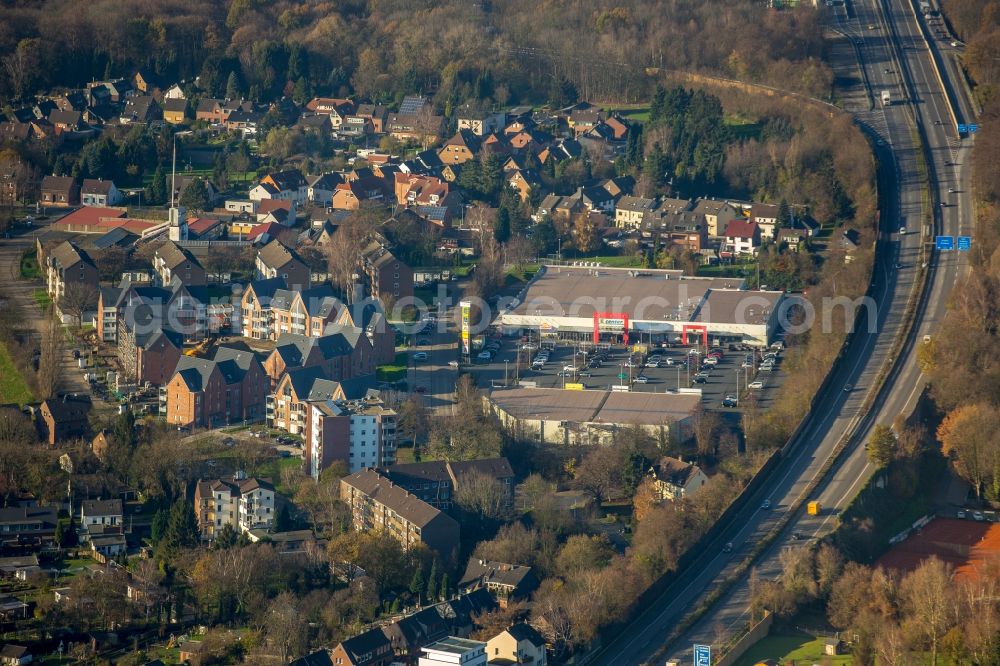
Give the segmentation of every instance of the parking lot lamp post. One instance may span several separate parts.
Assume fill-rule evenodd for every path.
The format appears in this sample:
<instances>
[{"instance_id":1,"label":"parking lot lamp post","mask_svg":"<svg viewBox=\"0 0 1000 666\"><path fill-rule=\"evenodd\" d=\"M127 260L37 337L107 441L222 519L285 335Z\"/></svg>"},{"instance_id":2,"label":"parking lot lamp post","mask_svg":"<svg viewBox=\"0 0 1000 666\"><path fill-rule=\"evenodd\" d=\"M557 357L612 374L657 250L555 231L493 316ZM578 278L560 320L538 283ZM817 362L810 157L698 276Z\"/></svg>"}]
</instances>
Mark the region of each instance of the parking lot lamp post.
<instances>
[{"instance_id":1,"label":"parking lot lamp post","mask_svg":"<svg viewBox=\"0 0 1000 666\"><path fill-rule=\"evenodd\" d=\"M735 394L736 398L736 406L739 407L740 391L740 385L739 378L740 368L735 368L736 380L736 390Z\"/></svg>"},{"instance_id":2,"label":"parking lot lamp post","mask_svg":"<svg viewBox=\"0 0 1000 666\"><path fill-rule=\"evenodd\" d=\"M676 365L677 381L677 387L678 391L681 387L680 382L680 365Z\"/></svg>"},{"instance_id":3,"label":"parking lot lamp post","mask_svg":"<svg viewBox=\"0 0 1000 666\"><path fill-rule=\"evenodd\" d=\"M505 362L505 377L504 386L506 387L508 384L508 375L509 359L505 359L504 364Z\"/></svg>"}]
</instances>

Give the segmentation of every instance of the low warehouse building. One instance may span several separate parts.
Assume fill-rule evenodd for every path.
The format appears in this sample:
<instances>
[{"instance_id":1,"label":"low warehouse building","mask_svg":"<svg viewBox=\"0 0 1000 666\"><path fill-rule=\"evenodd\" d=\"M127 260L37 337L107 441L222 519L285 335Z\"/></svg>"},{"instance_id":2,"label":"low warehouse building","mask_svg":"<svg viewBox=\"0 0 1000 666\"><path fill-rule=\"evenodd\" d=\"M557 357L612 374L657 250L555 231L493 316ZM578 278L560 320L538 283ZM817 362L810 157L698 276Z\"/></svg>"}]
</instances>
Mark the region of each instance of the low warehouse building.
<instances>
[{"instance_id":1,"label":"low warehouse building","mask_svg":"<svg viewBox=\"0 0 1000 666\"><path fill-rule=\"evenodd\" d=\"M530 388L495 388L484 399L487 407L513 436L553 444L571 444L592 445L610 442L616 432L622 428L639 427L658 439L684 442L693 436L694 420L700 408L701 396L699 391L686 391L677 393L627 392Z\"/></svg>"},{"instance_id":2,"label":"low warehouse building","mask_svg":"<svg viewBox=\"0 0 1000 666\"><path fill-rule=\"evenodd\" d=\"M624 269L584 266L544 266L513 303L501 312L496 322L506 335L529 334L543 338L621 343L638 342L675 342L687 344L697 342L705 345L738 344L768 346L778 330L785 292L746 290L742 278L709 278L684 276L680 270Z\"/></svg>"}]
</instances>

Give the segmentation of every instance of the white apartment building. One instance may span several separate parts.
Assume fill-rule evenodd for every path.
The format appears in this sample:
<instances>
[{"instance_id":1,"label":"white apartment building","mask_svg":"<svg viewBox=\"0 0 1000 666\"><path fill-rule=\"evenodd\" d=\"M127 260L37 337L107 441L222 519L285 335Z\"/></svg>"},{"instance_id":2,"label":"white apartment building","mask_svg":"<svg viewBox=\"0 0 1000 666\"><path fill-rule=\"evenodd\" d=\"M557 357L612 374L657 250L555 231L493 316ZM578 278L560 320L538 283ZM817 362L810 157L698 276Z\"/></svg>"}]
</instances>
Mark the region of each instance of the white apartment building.
<instances>
[{"instance_id":1,"label":"white apartment building","mask_svg":"<svg viewBox=\"0 0 1000 666\"><path fill-rule=\"evenodd\" d=\"M351 474L365 468L387 466L396 463L396 412L386 407L377 398L353 401L333 400L309 403L310 426L306 434L304 447L307 471L313 478L318 478L320 473L334 461L341 460L347 462Z\"/></svg>"},{"instance_id":2,"label":"white apartment building","mask_svg":"<svg viewBox=\"0 0 1000 666\"><path fill-rule=\"evenodd\" d=\"M212 540L225 525L231 525L238 532L249 532L253 530L268 530L273 525L275 514L275 490L269 482L254 478L247 478L239 471L235 476L211 480L202 480L197 484L195 496L195 508L202 539Z\"/></svg>"}]
</instances>

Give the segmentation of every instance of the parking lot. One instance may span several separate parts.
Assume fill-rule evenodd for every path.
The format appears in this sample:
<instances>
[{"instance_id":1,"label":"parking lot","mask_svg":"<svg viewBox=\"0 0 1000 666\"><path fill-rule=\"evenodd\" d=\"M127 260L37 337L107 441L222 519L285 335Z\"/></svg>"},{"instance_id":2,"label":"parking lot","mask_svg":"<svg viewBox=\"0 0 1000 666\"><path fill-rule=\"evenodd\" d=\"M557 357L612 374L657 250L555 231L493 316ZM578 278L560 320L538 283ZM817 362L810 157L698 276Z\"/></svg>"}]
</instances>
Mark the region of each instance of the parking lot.
<instances>
[{"instance_id":1,"label":"parking lot","mask_svg":"<svg viewBox=\"0 0 1000 666\"><path fill-rule=\"evenodd\" d=\"M522 342L514 339L497 339L501 346L491 361L479 360L473 355L473 364L466 369L472 372L481 388L501 385L505 382L534 382L539 388L560 388L566 384L581 383L588 389L609 389L613 386L630 385L634 391L664 392L689 387L701 389L705 408L733 411L738 407L723 407L725 396L737 396L741 402L752 396L759 408L767 408L772 400L773 390L782 380L780 355L773 371L761 371L761 352L724 349L722 358L713 366L703 365L704 352L691 347L650 348L648 355L631 353L622 345L598 347L599 363L593 363L594 352L587 353L590 345L577 345L565 342L542 344L548 351L548 361L543 365L532 365L538 354L537 349L522 349ZM645 360L652 357L660 358L659 367L647 367ZM757 389L748 388L755 381L761 381L764 387ZM752 356L752 367L743 367L747 356ZM700 371L704 379L695 379Z\"/></svg>"}]
</instances>

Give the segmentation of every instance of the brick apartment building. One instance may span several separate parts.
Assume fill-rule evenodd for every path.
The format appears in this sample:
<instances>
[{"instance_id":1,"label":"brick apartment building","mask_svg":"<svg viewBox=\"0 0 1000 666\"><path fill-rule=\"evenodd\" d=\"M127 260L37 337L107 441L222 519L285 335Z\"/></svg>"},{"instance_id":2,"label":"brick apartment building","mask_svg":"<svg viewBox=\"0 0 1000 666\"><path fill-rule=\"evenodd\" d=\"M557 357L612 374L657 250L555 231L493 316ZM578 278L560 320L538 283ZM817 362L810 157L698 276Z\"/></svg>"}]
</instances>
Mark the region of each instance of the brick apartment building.
<instances>
[{"instance_id":1,"label":"brick apartment building","mask_svg":"<svg viewBox=\"0 0 1000 666\"><path fill-rule=\"evenodd\" d=\"M260 363L252 352L220 346L212 360L183 356L178 363L174 374L163 391L166 404L166 421L173 425L192 427L212 427L244 421L254 422L262 420L265 414L265 404L269 383Z\"/></svg>"},{"instance_id":2,"label":"brick apartment building","mask_svg":"<svg viewBox=\"0 0 1000 666\"><path fill-rule=\"evenodd\" d=\"M305 472L317 480L323 470L336 461L345 462L352 473L368 467L392 465L395 461L397 445L396 441L397 413L388 407L377 397L370 395L356 398L357 392L352 390L348 383L348 387L340 386L346 398L305 402L307 423L304 448Z\"/></svg>"},{"instance_id":3,"label":"brick apartment building","mask_svg":"<svg viewBox=\"0 0 1000 666\"><path fill-rule=\"evenodd\" d=\"M47 283L47 293L55 301L65 295L67 284L77 284L97 289L99 282L99 272L90 256L73 242L67 241L56 247L46 254L45 260Z\"/></svg>"},{"instance_id":4,"label":"brick apartment building","mask_svg":"<svg viewBox=\"0 0 1000 666\"><path fill-rule=\"evenodd\" d=\"M384 530L398 540L405 549L421 542L448 559L458 550L460 525L449 516L401 488L371 469L364 469L341 479L341 499L351 510L353 528L358 531Z\"/></svg>"},{"instance_id":5,"label":"brick apartment building","mask_svg":"<svg viewBox=\"0 0 1000 666\"><path fill-rule=\"evenodd\" d=\"M403 298L413 298L413 270L399 259L383 244L374 240L360 252L360 267L367 280L372 297L380 300L387 307Z\"/></svg>"},{"instance_id":6,"label":"brick apartment building","mask_svg":"<svg viewBox=\"0 0 1000 666\"><path fill-rule=\"evenodd\" d=\"M275 348L264 362L264 369L274 387L286 372L294 369L318 366L322 369L324 378L341 382L375 374L375 355L370 341L361 329L353 327L342 327L339 331L320 337L311 337L286 333L281 335L276 342Z\"/></svg>"}]
</instances>

